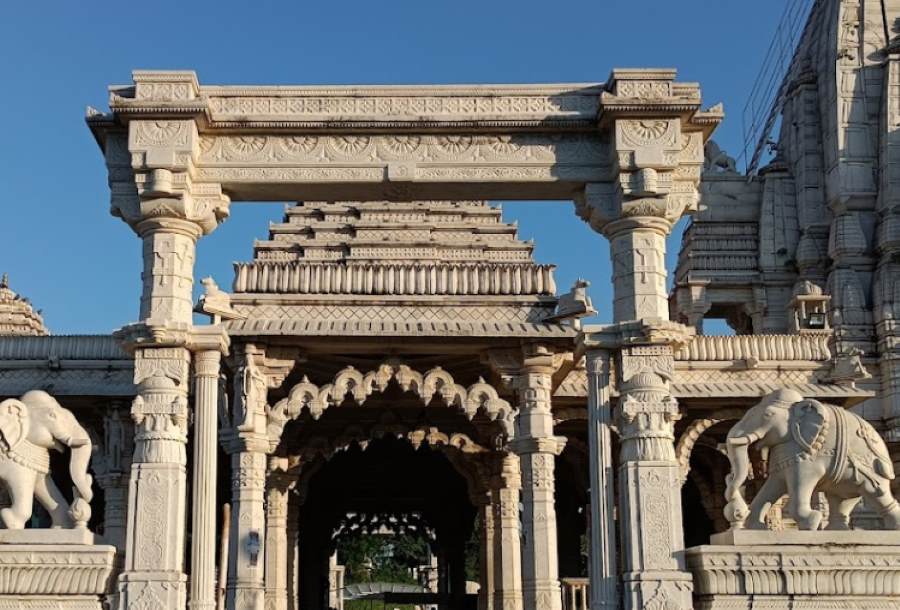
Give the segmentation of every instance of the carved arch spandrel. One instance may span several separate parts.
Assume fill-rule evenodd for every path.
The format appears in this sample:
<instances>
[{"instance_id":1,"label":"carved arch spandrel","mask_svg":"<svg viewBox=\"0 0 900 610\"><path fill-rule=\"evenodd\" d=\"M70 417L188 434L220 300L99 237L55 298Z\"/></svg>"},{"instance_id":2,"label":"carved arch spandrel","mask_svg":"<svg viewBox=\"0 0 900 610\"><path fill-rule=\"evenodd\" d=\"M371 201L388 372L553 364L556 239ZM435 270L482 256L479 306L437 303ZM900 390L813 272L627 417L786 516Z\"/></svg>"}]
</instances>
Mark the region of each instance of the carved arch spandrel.
<instances>
[{"instance_id":1,"label":"carved arch spandrel","mask_svg":"<svg viewBox=\"0 0 900 610\"><path fill-rule=\"evenodd\" d=\"M713 426L726 421L736 421L740 420L745 411L741 409L733 408L715 411L708 418L700 418L691 422L681 435L676 445L675 453L679 468L680 480L683 485L690 471L690 458L694 447L702 435Z\"/></svg>"},{"instance_id":2,"label":"carved arch spandrel","mask_svg":"<svg viewBox=\"0 0 900 610\"><path fill-rule=\"evenodd\" d=\"M436 367L423 374L403 364L385 363L365 374L350 365L336 374L332 382L319 387L305 377L289 391L288 396L267 409L267 429L270 445L273 449L280 440L284 427L288 421L297 419L306 409L314 420L318 420L327 408L342 405L348 398L361 407L372 394L383 392L391 381L395 381L403 391L415 393L426 406L436 397L447 406L460 409L470 421L480 412L486 415L490 421L499 422L507 436L512 436L514 411L509 402L499 397L495 388L481 379L467 388L456 382L450 373L440 367Z\"/></svg>"}]
</instances>

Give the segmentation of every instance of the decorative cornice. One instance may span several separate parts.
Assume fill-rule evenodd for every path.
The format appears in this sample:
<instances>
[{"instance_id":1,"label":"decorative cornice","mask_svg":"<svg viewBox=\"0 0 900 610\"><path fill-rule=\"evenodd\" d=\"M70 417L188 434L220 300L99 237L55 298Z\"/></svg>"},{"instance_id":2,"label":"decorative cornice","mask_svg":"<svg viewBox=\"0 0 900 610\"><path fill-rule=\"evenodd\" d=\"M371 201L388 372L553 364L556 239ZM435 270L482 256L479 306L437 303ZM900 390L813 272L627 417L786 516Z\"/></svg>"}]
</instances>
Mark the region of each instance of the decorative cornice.
<instances>
[{"instance_id":1,"label":"decorative cornice","mask_svg":"<svg viewBox=\"0 0 900 610\"><path fill-rule=\"evenodd\" d=\"M556 287L553 277L554 265L513 264L495 263L491 264L403 263L372 263L348 264L321 262L285 262L264 260L247 263L235 263L235 293L318 294L354 295L555 295Z\"/></svg>"}]
</instances>

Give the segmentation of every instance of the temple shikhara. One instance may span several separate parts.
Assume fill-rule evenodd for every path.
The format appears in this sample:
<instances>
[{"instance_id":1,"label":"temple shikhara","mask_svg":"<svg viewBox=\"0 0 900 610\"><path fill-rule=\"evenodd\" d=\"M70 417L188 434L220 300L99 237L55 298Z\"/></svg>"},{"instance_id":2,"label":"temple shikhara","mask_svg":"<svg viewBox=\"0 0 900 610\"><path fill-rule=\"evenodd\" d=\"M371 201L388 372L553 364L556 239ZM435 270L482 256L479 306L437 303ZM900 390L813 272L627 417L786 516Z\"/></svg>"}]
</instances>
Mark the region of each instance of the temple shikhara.
<instances>
[{"instance_id":1,"label":"temple shikhara","mask_svg":"<svg viewBox=\"0 0 900 610\"><path fill-rule=\"evenodd\" d=\"M108 172L111 209L143 249L143 285L134 322L107 335L54 335L52 310L41 313L4 274L0 290L0 610L354 610L362 608L517 610L900 609L900 350L900 2L817 0L802 23L744 168L710 139L727 114L669 69L615 69L602 84L435 86L208 86L192 71L135 70L132 83L110 87L108 110L89 109L86 120ZM613 286L561 285L501 212L503 201L562 200L558 214L577 214L596 235L597 251L583 253L585 267L609 244ZM195 251L237 206L261 200L287 204L227 279L195 276ZM419 540L420 562L385 582L377 562L407 551L397 542L355 559L348 540ZM675 269L665 269L666 238L689 215Z\"/></svg>"}]
</instances>

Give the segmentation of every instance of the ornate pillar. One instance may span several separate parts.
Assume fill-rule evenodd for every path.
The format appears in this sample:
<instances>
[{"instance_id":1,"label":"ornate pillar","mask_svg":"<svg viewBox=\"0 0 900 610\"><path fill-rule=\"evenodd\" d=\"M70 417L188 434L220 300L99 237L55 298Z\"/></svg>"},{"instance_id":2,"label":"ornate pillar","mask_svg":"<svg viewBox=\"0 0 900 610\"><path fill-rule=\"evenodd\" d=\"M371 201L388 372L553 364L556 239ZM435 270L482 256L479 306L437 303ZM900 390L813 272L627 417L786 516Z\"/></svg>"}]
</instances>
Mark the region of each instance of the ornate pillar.
<instances>
[{"instance_id":1,"label":"ornate pillar","mask_svg":"<svg viewBox=\"0 0 900 610\"><path fill-rule=\"evenodd\" d=\"M185 336L171 345L134 349L135 376L138 392L132 404L132 416L135 422L134 449L129 486L125 566L119 578L120 608L156 607L177 609L186 607L186 576L183 569L186 523L186 454L188 407L187 401L190 354ZM154 341L150 327L138 324L124 330L131 336L125 343L132 346Z\"/></svg>"},{"instance_id":2,"label":"ornate pillar","mask_svg":"<svg viewBox=\"0 0 900 610\"><path fill-rule=\"evenodd\" d=\"M289 571L291 549L289 542L287 527L288 523L288 508L290 491L296 479L287 472L287 458L270 458L271 471L268 478L265 559L265 610L288 610L289 586L291 578Z\"/></svg>"},{"instance_id":3,"label":"ornate pillar","mask_svg":"<svg viewBox=\"0 0 900 610\"><path fill-rule=\"evenodd\" d=\"M683 343L693 331L688 327L668 321L637 321L602 327L585 327L580 343L589 355L591 404L593 410L595 391L599 403L609 399L604 378L608 373L602 353L618 348L616 365L619 399L613 415L620 438L618 526L620 531L623 567L621 596L625 610L635 610L656 606L687 610L691 608L692 579L685 569L683 554L684 549L679 470L674 451L674 424L680 416L676 400L672 397L669 386L674 373L674 345ZM599 578L607 595L611 595L606 574L598 574L598 559L602 562L604 551L594 548L594 540L614 546L611 541L593 530L604 527L602 506L592 506L592 582ZM592 488L606 458L602 454L603 444L597 437L597 470L592 472ZM591 444L595 441L594 422L600 419L600 413L591 412ZM592 592L592 603L601 601Z\"/></svg>"},{"instance_id":4,"label":"ornate pillar","mask_svg":"<svg viewBox=\"0 0 900 610\"><path fill-rule=\"evenodd\" d=\"M103 442L99 443L91 462L97 483L104 490L104 516L103 537L106 542L116 547L120 554L124 554L126 546L126 536L129 475L133 450L133 428L123 405L120 401L113 401L103 419Z\"/></svg>"},{"instance_id":5,"label":"ornate pillar","mask_svg":"<svg viewBox=\"0 0 900 610\"><path fill-rule=\"evenodd\" d=\"M265 414L268 382L259 365L264 356L263 351L250 344L235 348L236 372L234 380L234 407L232 427L222 435L223 444L231 459L232 476L231 529L229 536L229 560L226 596L226 607L230 610L261 610L264 606L265 509L266 475L270 446L267 434Z\"/></svg>"},{"instance_id":6,"label":"ornate pillar","mask_svg":"<svg viewBox=\"0 0 900 610\"><path fill-rule=\"evenodd\" d=\"M619 474L619 517L623 554L623 597L625 610L654 607L691 609L691 576L684 571L680 491L672 430L679 410L668 388L674 369L672 343L684 340L690 329L668 321L664 239L683 214L696 210L704 142L722 117L721 109L700 110L700 90L676 92L673 70L616 70L610 78L607 119L612 126L616 176L612 184L589 184L576 206L579 215L610 240L613 268L614 326L585 328L582 337L584 350L617 350L619 399L614 416L621 439ZM603 472L608 474L602 444L600 411L592 410L591 450L594 457L592 488ZM593 538L602 544L604 523L599 504L594 502ZM671 110L674 96L694 107L680 116ZM596 572L602 549L592 548L592 575L595 580L605 575ZM595 371L591 384L598 402L605 398L598 384L603 374Z\"/></svg>"},{"instance_id":7,"label":"ornate pillar","mask_svg":"<svg viewBox=\"0 0 900 610\"><path fill-rule=\"evenodd\" d=\"M619 606L617 553L615 535L615 496L612 454L612 408L610 400L610 352L605 350L587 351L586 361L588 376L588 430L590 454L590 580L591 610L616 610Z\"/></svg>"},{"instance_id":8,"label":"ornate pillar","mask_svg":"<svg viewBox=\"0 0 900 610\"><path fill-rule=\"evenodd\" d=\"M494 609L499 610L522 610L523 606L522 594L521 545L521 537L519 513L519 503L521 479L519 457L510 453L498 456L496 473L491 482L491 499L493 511L494 537Z\"/></svg>"},{"instance_id":9,"label":"ornate pillar","mask_svg":"<svg viewBox=\"0 0 900 610\"><path fill-rule=\"evenodd\" d=\"M183 109L168 113L164 120L140 110L129 114L122 130L109 129L102 143L108 169L112 213L127 222L143 241L143 285L139 323L124 328L116 334L134 357L137 395L131 407L135 426L128 505L126 555L119 583L121 608L152 607L183 609L186 603L185 548L186 453L192 304L193 268L197 238L214 230L227 215L229 201L218 185L194 182L194 172L199 150L199 134L195 121L199 87L193 72L134 72L136 100L182 103Z\"/></svg>"},{"instance_id":10,"label":"ornate pillar","mask_svg":"<svg viewBox=\"0 0 900 610\"><path fill-rule=\"evenodd\" d=\"M677 403L668 388L674 371L674 360L671 344L651 344L623 347L619 354L620 397L616 415L621 444L619 476L620 492L620 508L624 561L623 585L626 610L648 608L654 600L666 600L675 608L691 609L692 579L686 572L682 552L684 548L679 472L674 452L674 422L680 417Z\"/></svg>"},{"instance_id":11,"label":"ornate pillar","mask_svg":"<svg viewBox=\"0 0 900 610\"><path fill-rule=\"evenodd\" d=\"M516 437L511 446L520 459L522 478L523 529L522 566L523 603L526 610L561 610L561 594L558 576L557 538L554 496L554 475L555 458L564 448L564 439L554 437L551 407L552 375L555 371L552 352L541 346L526 347L524 362L516 382L520 400L516 423Z\"/></svg>"},{"instance_id":12,"label":"ornate pillar","mask_svg":"<svg viewBox=\"0 0 900 610\"><path fill-rule=\"evenodd\" d=\"M229 562L226 589L226 607L230 610L262 610L264 602L264 575L265 497L266 453L252 438L240 438L230 452L232 471L232 509L231 530L229 534Z\"/></svg>"},{"instance_id":13,"label":"ornate pillar","mask_svg":"<svg viewBox=\"0 0 900 610\"><path fill-rule=\"evenodd\" d=\"M194 376L195 388L193 461L191 570L189 607L193 610L212 610L216 605L216 518L217 454L219 387L221 357L227 350L228 336L219 326L196 328L193 341L194 357Z\"/></svg>"}]
</instances>

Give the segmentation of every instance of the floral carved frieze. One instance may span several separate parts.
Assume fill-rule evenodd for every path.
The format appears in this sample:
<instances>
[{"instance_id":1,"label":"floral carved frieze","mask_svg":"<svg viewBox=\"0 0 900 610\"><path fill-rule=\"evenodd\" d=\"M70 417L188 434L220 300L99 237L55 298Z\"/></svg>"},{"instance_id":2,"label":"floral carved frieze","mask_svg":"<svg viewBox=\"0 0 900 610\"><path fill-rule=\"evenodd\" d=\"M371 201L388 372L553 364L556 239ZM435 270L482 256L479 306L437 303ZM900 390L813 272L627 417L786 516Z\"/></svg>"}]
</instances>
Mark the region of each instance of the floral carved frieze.
<instances>
[{"instance_id":1,"label":"floral carved frieze","mask_svg":"<svg viewBox=\"0 0 900 610\"><path fill-rule=\"evenodd\" d=\"M510 404L499 396L495 388L481 379L468 387L458 384L449 372L438 366L422 374L406 365L385 363L375 369L364 373L350 366L340 371L331 382L321 386L314 384L306 377L292 387L287 397L267 409L267 432L271 444L277 444L286 423L299 417L306 410L313 419L318 419L329 407L338 407L348 399L362 406L373 394L385 392L389 384L396 384L402 391L414 394L427 406L436 398L442 404L459 410L471 421L479 412L487 416L489 420L499 422L506 435L512 435L512 421L514 413Z\"/></svg>"},{"instance_id":2,"label":"floral carved frieze","mask_svg":"<svg viewBox=\"0 0 900 610\"><path fill-rule=\"evenodd\" d=\"M549 136L540 134L502 135L291 135L218 136L205 135L200 138L201 165L206 167L225 166L251 161L288 165L298 163L321 165L345 162L373 163L397 161L425 163L487 162L510 163L560 163L573 165L602 167L608 165L610 160L606 143L599 135L574 133Z\"/></svg>"}]
</instances>

